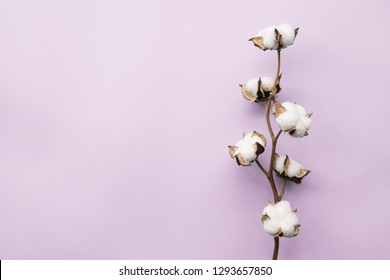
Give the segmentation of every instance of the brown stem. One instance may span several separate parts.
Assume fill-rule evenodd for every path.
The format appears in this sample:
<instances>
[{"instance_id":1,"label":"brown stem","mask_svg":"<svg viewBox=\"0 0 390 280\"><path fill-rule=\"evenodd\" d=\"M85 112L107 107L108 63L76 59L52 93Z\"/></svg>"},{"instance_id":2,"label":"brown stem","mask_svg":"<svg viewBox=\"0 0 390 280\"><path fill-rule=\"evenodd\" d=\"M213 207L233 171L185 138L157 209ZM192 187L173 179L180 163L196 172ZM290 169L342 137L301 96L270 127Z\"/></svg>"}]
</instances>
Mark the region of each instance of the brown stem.
<instances>
[{"instance_id":1,"label":"brown stem","mask_svg":"<svg viewBox=\"0 0 390 280\"><path fill-rule=\"evenodd\" d=\"M271 91L271 94L274 94L280 74L281 62L281 58L280 53L281 55L281 50L279 49L277 50L278 58L278 62L277 71L273 87Z\"/></svg>"},{"instance_id":2,"label":"brown stem","mask_svg":"<svg viewBox=\"0 0 390 280\"><path fill-rule=\"evenodd\" d=\"M279 196L279 201L282 200L283 197L285 192L286 181L284 180L282 180L282 187L281 192Z\"/></svg>"},{"instance_id":3,"label":"brown stem","mask_svg":"<svg viewBox=\"0 0 390 280\"><path fill-rule=\"evenodd\" d=\"M279 246L279 237L274 237L274 248L272 260L277 260L278 256Z\"/></svg>"},{"instance_id":4,"label":"brown stem","mask_svg":"<svg viewBox=\"0 0 390 280\"><path fill-rule=\"evenodd\" d=\"M271 101L273 100L273 95L275 94L278 81L280 75L281 61L280 48L277 52L278 56L278 62L277 71L273 86L268 100L266 103L266 119L268 130L272 140L272 150L270 160L269 169L267 173L267 177L270 183L274 196L274 201L276 204L279 200L279 197L276 186L273 176L273 167L275 158L276 148L277 141L281 133L281 129L278 133L276 137L275 136L271 125L270 118Z\"/></svg>"},{"instance_id":5,"label":"brown stem","mask_svg":"<svg viewBox=\"0 0 390 280\"><path fill-rule=\"evenodd\" d=\"M274 89L271 92L271 93L267 102L266 103L266 108L265 106L266 114L266 119L268 130L270 134L272 140L274 139L274 135L272 127L270 121L270 111L271 103L273 95L273 93L272 93Z\"/></svg>"},{"instance_id":6,"label":"brown stem","mask_svg":"<svg viewBox=\"0 0 390 280\"><path fill-rule=\"evenodd\" d=\"M277 137L272 137L272 147L270 163L269 170L269 172L272 176L274 162L275 158L276 151L276 147L278 139L281 134L282 131L280 129L278 133L276 136Z\"/></svg>"},{"instance_id":7,"label":"brown stem","mask_svg":"<svg viewBox=\"0 0 390 280\"><path fill-rule=\"evenodd\" d=\"M279 197L274 180L273 178L267 170L262 166L260 162L256 159L255 161L259 168L260 168L267 178L271 186L271 187L273 194L275 203L276 202L278 202L279 198Z\"/></svg>"},{"instance_id":8,"label":"brown stem","mask_svg":"<svg viewBox=\"0 0 390 280\"><path fill-rule=\"evenodd\" d=\"M279 130L279 131L275 138L276 138L277 141L282 132L282 130Z\"/></svg>"},{"instance_id":9,"label":"brown stem","mask_svg":"<svg viewBox=\"0 0 390 280\"><path fill-rule=\"evenodd\" d=\"M270 160L269 169L267 175L269 181L273 192L274 198L274 202L276 203L280 201L273 175L273 168L275 157L277 141L281 133L281 129L275 137L271 124L270 120L270 116L271 102L276 91L276 87L278 83L279 75L280 77L281 60L280 49L278 49L277 54L278 58L278 62L276 75L272 89L267 103L266 104L266 117L267 125L272 141L272 148ZM279 237L274 237L274 245L273 260L276 260L278 256L279 246Z\"/></svg>"}]
</instances>

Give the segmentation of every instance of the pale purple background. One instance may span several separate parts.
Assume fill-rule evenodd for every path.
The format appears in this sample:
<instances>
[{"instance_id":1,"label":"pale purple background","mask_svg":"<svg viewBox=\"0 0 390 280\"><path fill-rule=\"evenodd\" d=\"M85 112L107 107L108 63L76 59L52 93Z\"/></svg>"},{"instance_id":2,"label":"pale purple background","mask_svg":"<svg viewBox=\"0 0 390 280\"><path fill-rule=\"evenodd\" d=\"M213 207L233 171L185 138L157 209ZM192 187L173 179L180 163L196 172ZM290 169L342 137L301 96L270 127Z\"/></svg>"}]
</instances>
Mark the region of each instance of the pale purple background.
<instances>
[{"instance_id":1,"label":"pale purple background","mask_svg":"<svg viewBox=\"0 0 390 280\"><path fill-rule=\"evenodd\" d=\"M381 1L142 1L86 0L42 1L0 0L0 259L270 259L274 240L263 231L260 220L262 210L272 195L266 180L255 166L247 168L240 167L229 157L227 146L236 142L244 131L256 130L266 134L263 107L248 103L242 98L238 84L262 75L274 75L276 68L276 52L262 52L246 40L265 26L287 22L301 27L295 44L282 52L283 90L279 99L299 102L314 114L310 136L299 140L282 135L278 152L288 154L312 171L301 186L288 185L285 196L298 210L301 226L299 237L281 240L280 259L390 259L390 202L389 65L389 1Z\"/></svg>"}]
</instances>

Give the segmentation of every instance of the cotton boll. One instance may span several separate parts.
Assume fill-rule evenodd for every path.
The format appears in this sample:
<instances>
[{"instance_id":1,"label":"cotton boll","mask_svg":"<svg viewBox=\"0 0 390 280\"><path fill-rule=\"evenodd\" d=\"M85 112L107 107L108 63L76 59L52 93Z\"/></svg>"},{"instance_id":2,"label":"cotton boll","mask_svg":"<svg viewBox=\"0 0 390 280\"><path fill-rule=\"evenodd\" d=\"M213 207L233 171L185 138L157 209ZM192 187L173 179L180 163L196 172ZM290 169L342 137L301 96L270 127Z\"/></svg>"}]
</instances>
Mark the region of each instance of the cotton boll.
<instances>
[{"instance_id":1,"label":"cotton boll","mask_svg":"<svg viewBox=\"0 0 390 280\"><path fill-rule=\"evenodd\" d=\"M235 159L238 165L245 166L250 166L252 162L256 160L258 155L264 152L266 144L266 138L261 134L255 131L249 132L251 133L244 134L244 138L236 142L235 146L229 146L229 153L231 157Z\"/></svg>"},{"instance_id":2,"label":"cotton boll","mask_svg":"<svg viewBox=\"0 0 390 280\"><path fill-rule=\"evenodd\" d=\"M239 140L235 145L238 149L235 150L234 155L235 156L239 154L240 150L239 148L243 145L244 141L245 140Z\"/></svg>"},{"instance_id":3,"label":"cotton boll","mask_svg":"<svg viewBox=\"0 0 390 280\"><path fill-rule=\"evenodd\" d=\"M297 214L293 212L289 213L286 217L286 219L288 219L295 225L297 225L299 223Z\"/></svg>"},{"instance_id":4,"label":"cotton boll","mask_svg":"<svg viewBox=\"0 0 390 280\"><path fill-rule=\"evenodd\" d=\"M266 92L271 92L272 89L274 84L274 79L273 79L269 77L262 77L261 80L261 85L262 89Z\"/></svg>"},{"instance_id":5,"label":"cotton boll","mask_svg":"<svg viewBox=\"0 0 390 280\"><path fill-rule=\"evenodd\" d=\"M278 156L280 157L276 160L274 166L275 164L275 170L280 173L282 173L284 170L284 162L286 158L286 156Z\"/></svg>"},{"instance_id":6,"label":"cotton boll","mask_svg":"<svg viewBox=\"0 0 390 280\"><path fill-rule=\"evenodd\" d=\"M251 132L246 134L245 133L244 140L248 145L252 145L256 143L256 142L263 146L264 148L265 144L264 141L259 136L255 135L254 136L254 131Z\"/></svg>"},{"instance_id":7,"label":"cotton boll","mask_svg":"<svg viewBox=\"0 0 390 280\"><path fill-rule=\"evenodd\" d=\"M245 160L245 161L250 162L254 161L255 160L257 156L256 151L252 144L248 143L249 142L244 142L239 148L239 152Z\"/></svg>"},{"instance_id":8,"label":"cotton boll","mask_svg":"<svg viewBox=\"0 0 390 280\"><path fill-rule=\"evenodd\" d=\"M294 113L297 113L297 106L296 106L297 104L296 103L285 101L287 102L284 102L281 104L286 110L287 111Z\"/></svg>"},{"instance_id":9,"label":"cotton boll","mask_svg":"<svg viewBox=\"0 0 390 280\"><path fill-rule=\"evenodd\" d=\"M301 164L295 161L290 159L290 163L287 168L286 173L287 176L291 178L296 176L299 175L300 172L303 167Z\"/></svg>"},{"instance_id":10,"label":"cotton boll","mask_svg":"<svg viewBox=\"0 0 390 280\"><path fill-rule=\"evenodd\" d=\"M285 219L287 220L283 220L280 224L280 227L284 237L293 237L295 236L294 231L295 228L293 223L289 219Z\"/></svg>"},{"instance_id":11,"label":"cotton boll","mask_svg":"<svg viewBox=\"0 0 390 280\"><path fill-rule=\"evenodd\" d=\"M283 131L287 131L295 127L299 119L299 117L296 112L293 112L287 111L283 113L276 118L276 121L278 125Z\"/></svg>"},{"instance_id":12,"label":"cotton boll","mask_svg":"<svg viewBox=\"0 0 390 280\"><path fill-rule=\"evenodd\" d=\"M263 41L263 44L266 49L276 50L278 47L278 43L276 39L275 28L275 26L270 26L260 31L256 36L258 36L262 37Z\"/></svg>"},{"instance_id":13,"label":"cotton boll","mask_svg":"<svg viewBox=\"0 0 390 280\"><path fill-rule=\"evenodd\" d=\"M290 102L284 102L280 105L285 109L285 112L280 113L276 119L279 126L283 131L289 131L293 137L300 138L307 135L307 131L310 127L311 123L311 119L308 115L306 109L301 105Z\"/></svg>"},{"instance_id":14,"label":"cotton boll","mask_svg":"<svg viewBox=\"0 0 390 280\"><path fill-rule=\"evenodd\" d=\"M269 204L264 208L263 213L263 215L267 214L270 217L276 217L277 215L277 211L275 207L275 205Z\"/></svg>"},{"instance_id":15,"label":"cotton boll","mask_svg":"<svg viewBox=\"0 0 390 280\"><path fill-rule=\"evenodd\" d=\"M263 227L266 232L271 235L276 235L278 232L280 228L278 221L270 219L263 222Z\"/></svg>"},{"instance_id":16,"label":"cotton boll","mask_svg":"<svg viewBox=\"0 0 390 280\"><path fill-rule=\"evenodd\" d=\"M293 44L295 37L296 37L295 28L294 28L289 24L282 24L276 27L279 33L280 34L282 35L280 44L285 48L290 45Z\"/></svg>"},{"instance_id":17,"label":"cotton boll","mask_svg":"<svg viewBox=\"0 0 390 280\"><path fill-rule=\"evenodd\" d=\"M300 121L296 124L294 133L291 135L296 138L301 138L305 136L307 132L307 130L304 123Z\"/></svg>"},{"instance_id":18,"label":"cotton boll","mask_svg":"<svg viewBox=\"0 0 390 280\"><path fill-rule=\"evenodd\" d=\"M291 206L289 202L285 200L282 200L276 204L276 208L278 216L282 219L286 218L287 214L291 213L292 211Z\"/></svg>"},{"instance_id":19,"label":"cotton boll","mask_svg":"<svg viewBox=\"0 0 390 280\"><path fill-rule=\"evenodd\" d=\"M304 177L311 172L308 170L304 169L303 165L297 162L290 158L285 163L280 159L284 159L284 155L283 157L279 157L275 162L274 165L274 169L277 173L276 174L284 180L287 180L292 181L297 184L300 184L303 177Z\"/></svg>"},{"instance_id":20,"label":"cotton boll","mask_svg":"<svg viewBox=\"0 0 390 280\"><path fill-rule=\"evenodd\" d=\"M258 136L252 136L250 140L249 140L251 144L258 143L262 146L264 147L265 145L264 141Z\"/></svg>"},{"instance_id":21,"label":"cotton boll","mask_svg":"<svg viewBox=\"0 0 390 280\"><path fill-rule=\"evenodd\" d=\"M250 80L245 84L247 89L247 90L255 96L257 97L258 95L257 96L258 88L258 83L259 79L257 78L255 78Z\"/></svg>"},{"instance_id":22,"label":"cotton boll","mask_svg":"<svg viewBox=\"0 0 390 280\"><path fill-rule=\"evenodd\" d=\"M312 119L310 117L304 116L305 117L301 117L299 121L299 124L300 122L302 126L307 130L311 127L311 125Z\"/></svg>"},{"instance_id":23,"label":"cotton boll","mask_svg":"<svg viewBox=\"0 0 390 280\"><path fill-rule=\"evenodd\" d=\"M250 141L251 138L254 132L253 130L252 132L246 133L244 136L244 140L245 142Z\"/></svg>"},{"instance_id":24,"label":"cotton boll","mask_svg":"<svg viewBox=\"0 0 390 280\"><path fill-rule=\"evenodd\" d=\"M303 117L303 116L307 116L307 112L305 108L302 106L298 104L295 104L295 108L298 114Z\"/></svg>"},{"instance_id":25,"label":"cotton boll","mask_svg":"<svg viewBox=\"0 0 390 280\"><path fill-rule=\"evenodd\" d=\"M284 200L279 202L274 205L270 203L264 209L262 219L263 227L267 233L274 236L279 235L286 237L292 237L298 234L298 231L295 230L298 225L298 218L295 212L291 210L291 206L289 202Z\"/></svg>"}]
</instances>

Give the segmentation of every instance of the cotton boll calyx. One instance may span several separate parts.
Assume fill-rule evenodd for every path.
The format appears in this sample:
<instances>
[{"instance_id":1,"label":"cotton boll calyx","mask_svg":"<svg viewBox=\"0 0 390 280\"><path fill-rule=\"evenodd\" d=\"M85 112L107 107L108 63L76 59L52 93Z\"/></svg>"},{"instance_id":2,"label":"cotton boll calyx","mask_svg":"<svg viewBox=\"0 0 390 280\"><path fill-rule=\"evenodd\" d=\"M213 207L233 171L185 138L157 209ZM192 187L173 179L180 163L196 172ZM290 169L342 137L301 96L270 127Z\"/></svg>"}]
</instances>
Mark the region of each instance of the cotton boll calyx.
<instances>
[{"instance_id":1,"label":"cotton boll calyx","mask_svg":"<svg viewBox=\"0 0 390 280\"><path fill-rule=\"evenodd\" d=\"M269 77L260 77L259 79L255 78L250 80L244 84L240 84L242 94L245 99L251 102L257 102L255 103L263 102L268 100L274 85L275 80ZM277 82L275 86L275 91L272 96L274 98L275 94L281 90L280 83L281 75L280 75Z\"/></svg>"},{"instance_id":2,"label":"cotton boll calyx","mask_svg":"<svg viewBox=\"0 0 390 280\"><path fill-rule=\"evenodd\" d=\"M285 180L293 181L295 183L300 184L303 178L308 175L310 171L306 169L304 169L303 165L295 161L286 155L281 155L275 154L275 159L273 168L278 176Z\"/></svg>"},{"instance_id":3,"label":"cotton boll calyx","mask_svg":"<svg viewBox=\"0 0 390 280\"><path fill-rule=\"evenodd\" d=\"M300 226L298 222L298 218L296 212L296 210L292 210L289 202L284 200L277 203L270 202L264 209L262 217L261 218L264 230L269 234L275 237L281 236L286 237L293 237L298 235Z\"/></svg>"},{"instance_id":4,"label":"cotton boll calyx","mask_svg":"<svg viewBox=\"0 0 390 280\"><path fill-rule=\"evenodd\" d=\"M275 102L273 106L273 114L280 129L294 137L299 138L306 136L311 125L311 114L307 113L305 108L295 103L289 102L283 102L281 105L279 102Z\"/></svg>"},{"instance_id":5,"label":"cotton boll calyx","mask_svg":"<svg viewBox=\"0 0 390 280\"><path fill-rule=\"evenodd\" d=\"M294 28L289 24L282 24L278 26L270 26L263 29L258 32L253 38L249 39L249 41L253 41L254 45L265 51L266 50L279 50L293 44L299 28Z\"/></svg>"},{"instance_id":6,"label":"cotton boll calyx","mask_svg":"<svg viewBox=\"0 0 390 280\"><path fill-rule=\"evenodd\" d=\"M250 166L252 162L256 160L259 155L264 152L266 145L266 139L263 135L254 131L249 133L245 134L243 139L238 141L235 146L229 146L229 152L231 157L235 159L238 165L246 166Z\"/></svg>"}]
</instances>

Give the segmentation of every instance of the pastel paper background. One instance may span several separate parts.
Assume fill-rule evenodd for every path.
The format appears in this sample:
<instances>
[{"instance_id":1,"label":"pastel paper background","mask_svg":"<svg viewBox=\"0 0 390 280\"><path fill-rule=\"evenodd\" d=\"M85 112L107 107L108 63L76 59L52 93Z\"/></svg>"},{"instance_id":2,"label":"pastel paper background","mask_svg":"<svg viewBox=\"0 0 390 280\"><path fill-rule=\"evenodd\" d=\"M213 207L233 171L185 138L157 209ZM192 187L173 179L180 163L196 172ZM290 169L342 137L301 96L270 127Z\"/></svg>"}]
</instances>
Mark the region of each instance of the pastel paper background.
<instances>
[{"instance_id":1,"label":"pastel paper background","mask_svg":"<svg viewBox=\"0 0 390 280\"><path fill-rule=\"evenodd\" d=\"M247 41L263 27L288 22L301 28L295 44L282 51L282 90L279 101L296 101L314 113L309 137L297 139L282 135L278 149L279 154L286 153L312 171L301 185L288 184L285 196L297 210L302 227L299 237L281 240L280 259L390 259L390 253L390 202L389 65L389 1L283 1L178 1L82 0L52 1L0 0L0 259L270 259L274 240L263 231L260 220L262 210L272 196L268 183L257 167L240 167L229 157L227 145L235 144L243 133L254 129L267 135L263 107L259 104L250 104L242 98L238 85L258 76L273 76L276 70L276 52L263 52ZM268 159L269 149L260 160Z\"/></svg>"}]
</instances>

